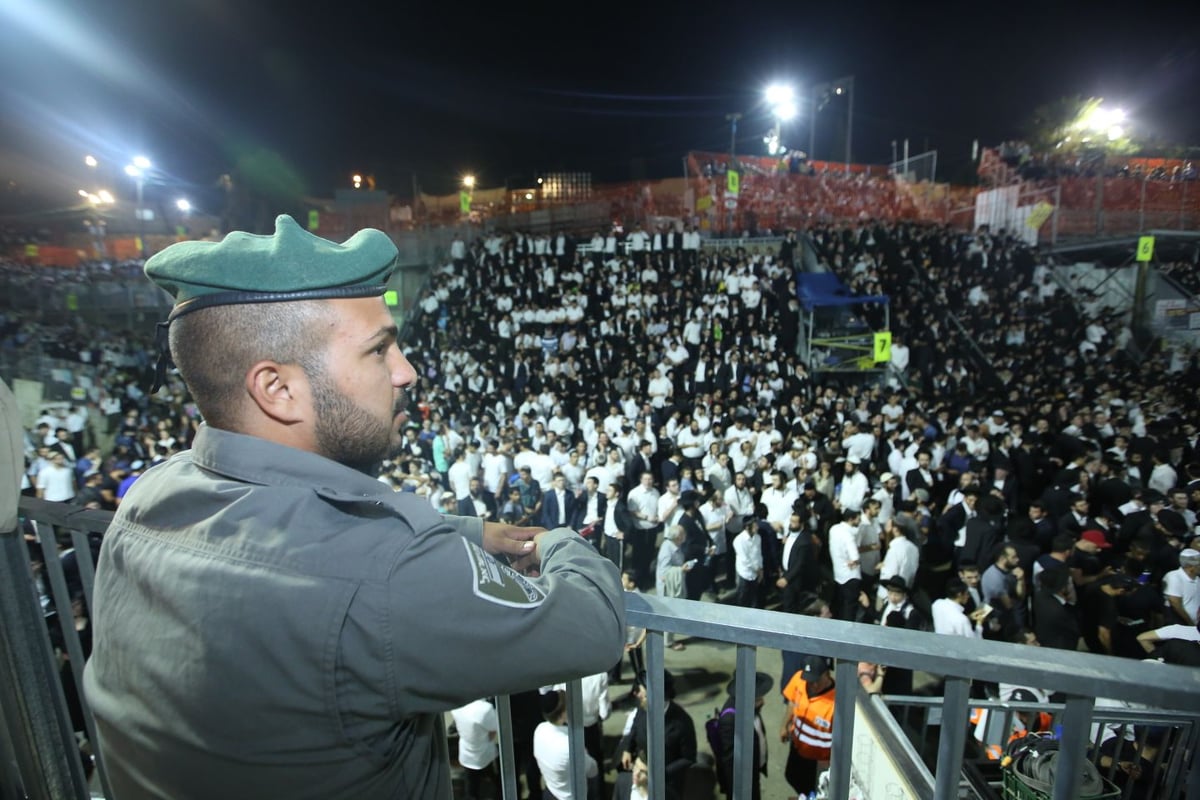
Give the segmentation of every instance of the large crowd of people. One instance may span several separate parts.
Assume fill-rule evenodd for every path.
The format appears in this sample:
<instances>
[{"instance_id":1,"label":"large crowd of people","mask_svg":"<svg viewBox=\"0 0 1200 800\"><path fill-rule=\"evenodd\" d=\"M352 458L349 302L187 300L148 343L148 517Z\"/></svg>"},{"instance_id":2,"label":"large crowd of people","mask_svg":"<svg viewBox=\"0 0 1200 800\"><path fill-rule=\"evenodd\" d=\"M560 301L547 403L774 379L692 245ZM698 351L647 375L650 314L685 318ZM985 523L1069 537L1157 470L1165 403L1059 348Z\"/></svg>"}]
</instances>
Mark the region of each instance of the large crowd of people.
<instances>
[{"instance_id":1,"label":"large crowd of people","mask_svg":"<svg viewBox=\"0 0 1200 800\"><path fill-rule=\"evenodd\" d=\"M623 569L629 589L877 624L1138 658L1153 652L1167 661L1200 666L1200 527L1200 445L1197 354L1154 354L1139 363L1126 356L1127 331L1103 310L1080 310L1054 283L1038 255L1002 232L965 232L905 223L815 226L775 247L693 248L688 233L630 230L638 247L607 248L608 235L537 237L516 233L456 244L407 322L403 347L421 377L408 393L413 419L401 451L378 475L397 491L416 492L443 512L581 532ZM200 421L179 379L153 397L142 391L153 361L150 339L31 322L11 313L0 319L0 347L46 347L93 367L85 402L44 413L29 432L25 491L47 498L114 510L137 475L188 445ZM806 248L855 295L889 296L892 361L865 373L827 373L797 356L800 307L795 288ZM829 668L802 656L778 686L797 710L825 691ZM912 693L913 675L866 664L864 681L881 680L885 694ZM795 791L815 789L815 771L788 765ZM851 309L865 327L882 327L877 312L866 303ZM819 752L788 746L789 758L819 762Z\"/></svg>"}]
</instances>

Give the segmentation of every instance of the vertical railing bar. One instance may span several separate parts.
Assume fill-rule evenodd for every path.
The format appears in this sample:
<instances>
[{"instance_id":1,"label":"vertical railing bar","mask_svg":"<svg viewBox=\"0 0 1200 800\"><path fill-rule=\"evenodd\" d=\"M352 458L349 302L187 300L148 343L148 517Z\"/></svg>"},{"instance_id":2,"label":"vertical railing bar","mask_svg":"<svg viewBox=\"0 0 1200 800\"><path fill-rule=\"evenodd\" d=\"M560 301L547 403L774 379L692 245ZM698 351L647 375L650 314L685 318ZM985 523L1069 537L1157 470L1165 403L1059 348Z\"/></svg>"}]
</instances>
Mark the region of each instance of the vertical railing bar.
<instances>
[{"instance_id":1,"label":"vertical railing bar","mask_svg":"<svg viewBox=\"0 0 1200 800\"><path fill-rule=\"evenodd\" d=\"M95 564L93 563L90 542L87 532L71 528L70 533L85 599L90 617L93 600L93 594L95 578ZM81 556L86 553L86 558Z\"/></svg>"},{"instance_id":2,"label":"vertical railing bar","mask_svg":"<svg viewBox=\"0 0 1200 800\"><path fill-rule=\"evenodd\" d=\"M109 781L106 764L98 744L95 720L90 704L84 700L83 677L83 661L76 662L72 653L72 673L75 683L87 734L92 745L92 756L104 793L110 798L113 794ZM70 532L76 563L84 594L84 600L90 624L92 613L95 572L90 541L87 532L72 528ZM71 638L64 633L64 639L68 644L68 651L71 655L70 641L72 637L78 643L78 636L71 624ZM60 612L59 617L61 623L66 624Z\"/></svg>"},{"instance_id":3,"label":"vertical railing bar","mask_svg":"<svg viewBox=\"0 0 1200 800\"><path fill-rule=\"evenodd\" d=\"M923 747L928 740L929 724L929 720L932 710L932 706L923 706L922 709L921 736L920 741Z\"/></svg>"},{"instance_id":4,"label":"vertical railing bar","mask_svg":"<svg viewBox=\"0 0 1200 800\"><path fill-rule=\"evenodd\" d=\"M1114 779L1121 754L1125 746L1125 733L1127 729L1127 723L1121 725L1118 729L1117 742L1110 760L1110 764L1106 778L1110 781ZM1095 764L1098 770L1100 766L1101 754L1098 744L1092 751L1094 754ZM1102 733L1105 726L1101 723L1100 728Z\"/></svg>"},{"instance_id":5,"label":"vertical railing bar","mask_svg":"<svg viewBox=\"0 0 1200 800\"><path fill-rule=\"evenodd\" d=\"M734 800L750 800L752 795L753 771L758 768L754 758L754 744L756 648L744 645L738 645L736 655L734 706L736 710L734 721L734 741L732 787Z\"/></svg>"},{"instance_id":6,"label":"vertical railing bar","mask_svg":"<svg viewBox=\"0 0 1200 800\"><path fill-rule=\"evenodd\" d=\"M1182 726L1175 728L1177 736L1175 744L1171 749L1171 758L1166 770L1164 783L1169 793L1180 776L1183 758L1190 756L1195 759L1197 746L1200 745L1200 726L1194 721L1186 722L1187 731L1186 746L1181 747L1180 743L1185 741L1184 730ZM1156 770L1162 759L1164 747L1160 747L1159 752L1156 756ZM1200 762L1194 761L1197 766L1193 768L1200 769ZM1169 796L1178 796L1179 791L1175 790L1174 794Z\"/></svg>"},{"instance_id":7,"label":"vertical railing bar","mask_svg":"<svg viewBox=\"0 0 1200 800\"><path fill-rule=\"evenodd\" d=\"M85 658L78 632L75 627L73 605L57 545L57 541L53 524L38 524L36 528L38 542L42 549L44 571L49 580L58 624L67 652L71 674L83 713L85 730L92 747L92 757L107 796L112 796L96 729L94 717L89 706L84 700L83 677ZM90 548L85 547L83 554L75 550L76 565L82 558L91 561ZM82 753L78 754L82 762Z\"/></svg>"},{"instance_id":8,"label":"vertical railing bar","mask_svg":"<svg viewBox=\"0 0 1200 800\"><path fill-rule=\"evenodd\" d=\"M1068 696L1065 705L1063 731L1060 745L1058 765L1052 793L1053 800L1074 800L1078 796L1082 775L1082 764L1086 759L1089 738L1088 733L1095 699L1091 697Z\"/></svg>"},{"instance_id":9,"label":"vertical railing bar","mask_svg":"<svg viewBox=\"0 0 1200 800\"><path fill-rule=\"evenodd\" d=\"M70 727L64 696L39 599L35 591L28 553L20 530L0 531L0 606L4 621L0 634L0 675L4 680L0 687L0 718L10 731L9 740L24 789L32 800L49 800L53 798L87 798L87 782L75 739Z\"/></svg>"},{"instance_id":10,"label":"vertical railing bar","mask_svg":"<svg viewBox=\"0 0 1200 800\"><path fill-rule=\"evenodd\" d=\"M517 769L514 752L514 734L512 721L510 697L505 695L495 697L499 732L499 750L502 800L518 800ZM537 787L531 787L531 793L535 791Z\"/></svg>"},{"instance_id":11,"label":"vertical railing bar","mask_svg":"<svg viewBox=\"0 0 1200 800\"><path fill-rule=\"evenodd\" d=\"M1151 769L1151 780L1157 786L1157 778L1161 771L1164 771L1164 762L1168 750L1172 752L1173 757L1175 751L1183 749L1177 746L1183 742L1182 729L1173 726L1164 737L1162 742L1156 750L1154 763ZM1149 737L1149 729L1147 726L1143 732L1135 757L1141 760L1141 753ZM1175 742L1171 743L1171 736L1175 736ZM1169 796L1179 796L1177 792Z\"/></svg>"},{"instance_id":12,"label":"vertical railing bar","mask_svg":"<svg viewBox=\"0 0 1200 800\"><path fill-rule=\"evenodd\" d=\"M587 755L584 743L582 684L580 678L566 683L569 748L569 761L571 769L571 783L573 797L584 798L588 797L586 767Z\"/></svg>"},{"instance_id":13,"label":"vertical railing bar","mask_svg":"<svg viewBox=\"0 0 1200 800\"><path fill-rule=\"evenodd\" d=\"M857 676L858 662L851 660L838 661L835 674L837 701L834 706L833 739L828 796L834 798L843 798L849 795L852 762L854 722L860 686Z\"/></svg>"},{"instance_id":14,"label":"vertical railing bar","mask_svg":"<svg viewBox=\"0 0 1200 800\"><path fill-rule=\"evenodd\" d=\"M967 732L967 715L970 681L964 678L950 677L946 679L942 710L941 732L939 742L934 797L938 800L953 800L958 797L958 786L960 782L963 756Z\"/></svg>"},{"instance_id":15,"label":"vertical railing bar","mask_svg":"<svg viewBox=\"0 0 1200 800\"><path fill-rule=\"evenodd\" d=\"M662 800L666 797L665 774L665 737L664 724L665 708L663 671L665 667L664 635L662 631L649 631L645 643L646 650L647 696L645 712L647 716L647 747L649 794L653 800Z\"/></svg>"}]
</instances>

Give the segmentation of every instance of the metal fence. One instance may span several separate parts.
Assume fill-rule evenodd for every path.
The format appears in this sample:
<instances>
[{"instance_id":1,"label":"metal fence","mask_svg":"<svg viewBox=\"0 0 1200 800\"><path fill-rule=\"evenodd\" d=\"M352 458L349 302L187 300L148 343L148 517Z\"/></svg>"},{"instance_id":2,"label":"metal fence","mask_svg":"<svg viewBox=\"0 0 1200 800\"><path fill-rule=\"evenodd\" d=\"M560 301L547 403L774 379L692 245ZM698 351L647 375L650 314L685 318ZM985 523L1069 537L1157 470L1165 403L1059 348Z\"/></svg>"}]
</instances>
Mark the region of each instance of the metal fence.
<instances>
[{"instance_id":1,"label":"metal fence","mask_svg":"<svg viewBox=\"0 0 1200 800\"><path fill-rule=\"evenodd\" d=\"M664 797L664 631L736 644L735 701L740 708L752 708L757 647L822 655L837 660L838 699L835 710L830 798L847 798L850 784L856 705L865 698L855 674L859 660L946 675L944 697L926 701L940 712L941 725L931 797L944 800L957 797L966 746L971 680L1006 682L1068 695L1058 714L1062 727L1062 748L1053 798L1063 800L1077 797L1081 765L1087 755L1096 697L1114 698L1162 709L1184 709L1170 724L1187 725L1186 754L1167 766L1178 774L1192 767L1200 702L1200 670L1155 664L1153 675L1139 662L1074 652L1040 650L1036 662L1022 646L893 629L758 610L634 594L626 595L627 624L647 628L648 718L651 797ZM0 775L0 798L87 798L93 788L108 795L102 753L81 754L63 689L81 686L83 651L70 610L78 595L90 607L94 580L91 535L104 531L112 515L23 497L19 506L27 527L0 533L0 712L0 756L8 762ZM734 757L735 798L750 797L753 716L745 713L736 717ZM502 781L505 799L518 797L508 699L499 698ZM573 724L570 733L575 796L585 797L583 727ZM40 577L31 570L25 532L46 555ZM570 718L582 719L579 681L567 686ZM95 724L85 702L81 703L83 735L95 741ZM73 566L53 556L61 547L71 548ZM62 637L56 651L50 631Z\"/></svg>"},{"instance_id":2,"label":"metal fence","mask_svg":"<svg viewBox=\"0 0 1200 800\"><path fill-rule=\"evenodd\" d=\"M1143 772L1139 780L1126 782L1120 793L1122 800L1143 800L1149 788L1153 797L1174 798L1182 796L1190 764L1200 744L1200 718L1193 712L1114 708L1097 706L1094 711L1088 753L1100 776L1111 783L1118 782L1121 761L1131 761L1143 753L1153 753L1148 772ZM1050 731L1062 722L1066 708L1064 704L975 699L970 702L970 709L988 714L979 721L981 757L978 761L985 763L993 759L985 753L988 743L1003 745L1009 740L1017 713L1046 713L1051 716ZM939 699L914 696L889 696L884 699L890 712L919 749L936 737L936 731L945 724ZM1107 763L1103 764L1101 746L1111 735L1116 741ZM980 789L983 770L970 770ZM1149 747L1152 734L1156 737L1153 746Z\"/></svg>"}]
</instances>

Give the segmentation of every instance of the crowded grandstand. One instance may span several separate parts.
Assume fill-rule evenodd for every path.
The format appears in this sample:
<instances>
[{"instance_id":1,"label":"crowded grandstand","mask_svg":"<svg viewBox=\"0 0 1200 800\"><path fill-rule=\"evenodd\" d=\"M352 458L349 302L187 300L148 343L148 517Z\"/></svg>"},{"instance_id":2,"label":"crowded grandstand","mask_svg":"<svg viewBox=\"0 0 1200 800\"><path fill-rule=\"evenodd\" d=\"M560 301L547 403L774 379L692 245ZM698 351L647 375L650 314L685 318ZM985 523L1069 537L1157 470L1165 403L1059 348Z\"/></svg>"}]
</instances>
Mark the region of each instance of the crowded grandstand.
<instances>
[{"instance_id":1,"label":"crowded grandstand","mask_svg":"<svg viewBox=\"0 0 1200 800\"><path fill-rule=\"evenodd\" d=\"M1200 667L1200 407L1200 356L1191 340L1149 335L1130 308L1064 278L1065 256L1050 255L1022 230L973 223L969 192L916 187L883 172L743 158L735 213L725 217L729 157L694 153L685 189L671 201L651 190L615 190L604 204L605 225L538 229L507 226L503 213L451 229L423 287L401 309L400 347L419 375L406 392L409 416L401 450L374 477L446 514L578 532L621 569L626 590L861 623L885 637L893 627L1011 643L1029 662L1043 658L1037 646ZM41 263L27 238L3 265L6 303L0 315L0 362L25 406L23 494L88 509L114 511L140 476L190 447L203 421L179 373L169 373L161 391L149 391L161 348L152 331L164 298L141 276L142 261L70 257L69 267ZM1167 727L1115 724L1097 729L1091 759L1127 797L1161 797L1186 742ZM646 733L638 677L643 633L632 631L627 649L635 677L618 698L623 663L593 682L599 725L615 703L631 710L625 730L616 718L588 748L600 767L597 782L635 782ZM690 709L668 705L668 796L692 797L728 784L733 754L704 733L707 695ZM530 797L565 780L536 751L539 695L522 698L516 755ZM938 696L940 676L860 663L863 687L888 697ZM972 728L971 754L996 761L1012 737L1052 726L1034 713ZM797 714L795 677L818 684L832 665L784 655L774 716ZM68 537L51 553L26 519L28 548L47 619L59 624L43 564L73 555ZM771 742L793 792L818 791L817 777L791 760L828 761L828 747L804 751ZM1163 241L1158 269L1184 293L1195 288L1196 249ZM978 683L972 697L1050 707L1064 699L1035 687ZM464 795L496 790L494 744L464 758ZM667 667L684 673L714 657L705 642L668 637ZM487 741L495 710L476 706L454 711L459 742ZM1164 186L1197 188L1183 164L1158 176ZM79 298L104 298L108 316L84 313ZM86 603L71 606L77 631L88 630ZM786 792L778 774L770 785L763 797ZM668 700L688 687L686 676L668 688Z\"/></svg>"}]
</instances>

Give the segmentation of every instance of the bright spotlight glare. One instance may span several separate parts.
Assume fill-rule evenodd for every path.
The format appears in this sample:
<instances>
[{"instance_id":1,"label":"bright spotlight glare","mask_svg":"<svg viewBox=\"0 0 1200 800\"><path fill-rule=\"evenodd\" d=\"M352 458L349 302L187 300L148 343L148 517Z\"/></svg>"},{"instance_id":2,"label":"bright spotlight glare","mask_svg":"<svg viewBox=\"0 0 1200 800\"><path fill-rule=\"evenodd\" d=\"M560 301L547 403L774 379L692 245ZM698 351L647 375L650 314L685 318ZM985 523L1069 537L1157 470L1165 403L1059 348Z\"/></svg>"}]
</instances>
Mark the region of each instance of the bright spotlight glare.
<instances>
[{"instance_id":1,"label":"bright spotlight glare","mask_svg":"<svg viewBox=\"0 0 1200 800\"><path fill-rule=\"evenodd\" d=\"M191 209L191 205L189 201L185 198L179 198L175 204L179 211L184 212L189 212Z\"/></svg>"},{"instance_id":2,"label":"bright spotlight glare","mask_svg":"<svg viewBox=\"0 0 1200 800\"><path fill-rule=\"evenodd\" d=\"M150 169L152 165L150 160L143 155L137 155L132 160L133 165L142 170L146 170Z\"/></svg>"},{"instance_id":3,"label":"bright spotlight glare","mask_svg":"<svg viewBox=\"0 0 1200 800\"><path fill-rule=\"evenodd\" d=\"M798 109L795 103L791 101L788 101L779 105L774 109L774 113L777 118L782 121L787 121L793 119L798 113Z\"/></svg>"},{"instance_id":4,"label":"bright spotlight glare","mask_svg":"<svg viewBox=\"0 0 1200 800\"><path fill-rule=\"evenodd\" d=\"M532 200L534 196L532 192L526 192L524 196L526 200Z\"/></svg>"},{"instance_id":5,"label":"bright spotlight glare","mask_svg":"<svg viewBox=\"0 0 1200 800\"><path fill-rule=\"evenodd\" d=\"M1109 128L1107 134L1109 141L1114 141L1121 138L1124 134L1124 129L1119 125L1114 125Z\"/></svg>"},{"instance_id":6,"label":"bright spotlight glare","mask_svg":"<svg viewBox=\"0 0 1200 800\"><path fill-rule=\"evenodd\" d=\"M80 197L87 198L89 193L85 190L84 189L80 189L79 188L78 193Z\"/></svg>"},{"instance_id":7,"label":"bright spotlight glare","mask_svg":"<svg viewBox=\"0 0 1200 800\"><path fill-rule=\"evenodd\" d=\"M784 84L770 84L765 91L765 98L768 104L775 106L792 102L794 98L794 91L792 87Z\"/></svg>"},{"instance_id":8,"label":"bright spotlight glare","mask_svg":"<svg viewBox=\"0 0 1200 800\"><path fill-rule=\"evenodd\" d=\"M124 167L124 171L128 176L136 178L140 177L142 174L142 170L137 166L133 164L129 164Z\"/></svg>"},{"instance_id":9,"label":"bright spotlight glare","mask_svg":"<svg viewBox=\"0 0 1200 800\"><path fill-rule=\"evenodd\" d=\"M101 201L106 204L112 204L116 201L114 197L108 190L100 190L97 195Z\"/></svg>"},{"instance_id":10,"label":"bright spotlight glare","mask_svg":"<svg viewBox=\"0 0 1200 800\"><path fill-rule=\"evenodd\" d=\"M98 166L98 162L96 158L90 154L85 156L84 163L89 167L94 168Z\"/></svg>"},{"instance_id":11,"label":"bright spotlight glare","mask_svg":"<svg viewBox=\"0 0 1200 800\"><path fill-rule=\"evenodd\" d=\"M473 188L475 184L475 176L468 174L463 177L462 182L463 186L469 189Z\"/></svg>"}]
</instances>

